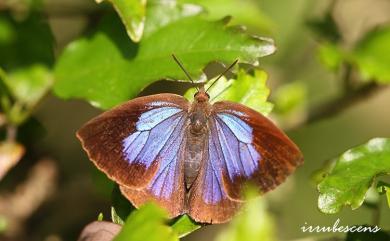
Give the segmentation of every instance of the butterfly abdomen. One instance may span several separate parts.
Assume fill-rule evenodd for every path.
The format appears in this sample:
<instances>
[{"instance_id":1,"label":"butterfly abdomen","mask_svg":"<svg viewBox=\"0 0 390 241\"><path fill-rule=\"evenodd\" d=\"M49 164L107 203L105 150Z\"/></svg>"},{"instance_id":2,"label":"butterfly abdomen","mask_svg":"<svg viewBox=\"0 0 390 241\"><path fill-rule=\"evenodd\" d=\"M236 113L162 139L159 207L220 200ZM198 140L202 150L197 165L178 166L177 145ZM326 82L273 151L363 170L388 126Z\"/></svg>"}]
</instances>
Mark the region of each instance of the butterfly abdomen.
<instances>
[{"instance_id":1,"label":"butterfly abdomen","mask_svg":"<svg viewBox=\"0 0 390 241\"><path fill-rule=\"evenodd\" d=\"M194 181L198 175L201 166L201 162L203 158L203 152L205 141L205 134L196 135L192 133L189 131L187 134L187 140L185 156L184 161L184 171L185 181L187 189L189 189Z\"/></svg>"}]
</instances>

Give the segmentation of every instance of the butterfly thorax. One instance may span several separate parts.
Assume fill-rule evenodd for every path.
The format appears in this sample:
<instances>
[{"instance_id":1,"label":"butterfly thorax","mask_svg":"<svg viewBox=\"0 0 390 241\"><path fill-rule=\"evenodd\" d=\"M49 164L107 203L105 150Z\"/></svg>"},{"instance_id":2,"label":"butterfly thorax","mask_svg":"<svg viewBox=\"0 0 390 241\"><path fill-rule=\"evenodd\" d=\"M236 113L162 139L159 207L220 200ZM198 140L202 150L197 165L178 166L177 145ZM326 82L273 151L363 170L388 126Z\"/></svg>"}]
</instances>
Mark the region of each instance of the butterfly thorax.
<instances>
[{"instance_id":1,"label":"butterfly thorax","mask_svg":"<svg viewBox=\"0 0 390 241\"><path fill-rule=\"evenodd\" d=\"M195 100L192 104L189 111L190 122L188 127L187 134L187 139L185 159L184 166L185 180L187 189L189 189L194 181L198 175L201 165L203 151L208 130L207 124L211 109L210 103L208 102L209 98L206 92L198 92L195 96Z\"/></svg>"}]
</instances>

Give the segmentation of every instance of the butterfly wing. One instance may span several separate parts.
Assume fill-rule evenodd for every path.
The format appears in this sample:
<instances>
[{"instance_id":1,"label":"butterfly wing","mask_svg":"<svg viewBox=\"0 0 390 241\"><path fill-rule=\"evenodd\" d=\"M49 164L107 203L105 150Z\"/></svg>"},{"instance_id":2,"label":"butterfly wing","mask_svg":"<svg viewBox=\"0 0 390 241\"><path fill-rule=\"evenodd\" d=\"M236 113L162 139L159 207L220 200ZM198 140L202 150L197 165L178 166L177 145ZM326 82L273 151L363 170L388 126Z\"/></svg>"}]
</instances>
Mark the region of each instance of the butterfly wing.
<instances>
[{"instance_id":1,"label":"butterfly wing","mask_svg":"<svg viewBox=\"0 0 390 241\"><path fill-rule=\"evenodd\" d=\"M173 140L182 136L183 132L174 131L187 119L188 102L181 96L170 94L159 94L134 99L102 114L88 122L77 132L77 136L80 140L89 157L99 169L106 173L108 177L123 186L135 189L141 189L147 186L159 171L164 158L162 152Z\"/></svg>"},{"instance_id":2,"label":"butterfly wing","mask_svg":"<svg viewBox=\"0 0 390 241\"><path fill-rule=\"evenodd\" d=\"M297 146L280 130L269 120L257 112L243 105L230 102L222 101L214 104L212 114L208 121L209 133L208 143L205 147L203 167L191 191L189 200L190 214L196 221L218 223L228 221L236 211L240 205L242 198L241 194L245 182L251 182L258 186L260 192L266 192L276 187L299 165L303 162L303 157Z\"/></svg>"}]
</instances>

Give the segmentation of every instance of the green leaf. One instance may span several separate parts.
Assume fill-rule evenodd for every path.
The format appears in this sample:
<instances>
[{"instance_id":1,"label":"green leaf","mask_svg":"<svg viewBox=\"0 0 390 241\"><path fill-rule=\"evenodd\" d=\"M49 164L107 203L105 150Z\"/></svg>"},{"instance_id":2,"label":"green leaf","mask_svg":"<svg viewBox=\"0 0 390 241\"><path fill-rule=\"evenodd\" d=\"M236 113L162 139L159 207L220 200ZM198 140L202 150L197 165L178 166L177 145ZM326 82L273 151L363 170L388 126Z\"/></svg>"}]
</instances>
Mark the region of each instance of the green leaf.
<instances>
[{"instance_id":1,"label":"green leaf","mask_svg":"<svg viewBox=\"0 0 390 241\"><path fill-rule=\"evenodd\" d=\"M247 195L250 199L246 203L243 208L242 213L235 217L229 225L227 229L222 232L217 238L216 241L256 241L260 240L265 241L272 241L276 240L275 235L275 227L272 218L268 215L264 199L259 197L255 198L256 194L257 193L250 189Z\"/></svg>"},{"instance_id":2,"label":"green leaf","mask_svg":"<svg viewBox=\"0 0 390 241\"><path fill-rule=\"evenodd\" d=\"M97 221L103 221L104 220L104 216L103 213L99 213L98 218L97 216Z\"/></svg>"},{"instance_id":3,"label":"green leaf","mask_svg":"<svg viewBox=\"0 0 390 241\"><path fill-rule=\"evenodd\" d=\"M323 42L318 48L318 55L321 62L328 68L333 71L337 71L338 70L345 59L344 53L342 51L336 44L329 42Z\"/></svg>"},{"instance_id":4,"label":"green leaf","mask_svg":"<svg viewBox=\"0 0 390 241\"><path fill-rule=\"evenodd\" d=\"M126 28L128 36L135 42L137 42L141 40L144 29L145 21L146 10L146 6L147 0L107 0L112 3L115 9L119 15L122 21ZM105 0L96 0L99 3Z\"/></svg>"},{"instance_id":5,"label":"green leaf","mask_svg":"<svg viewBox=\"0 0 390 241\"><path fill-rule=\"evenodd\" d=\"M50 71L43 65L33 65L30 67L23 68L12 72L8 74L4 81L5 84L15 100L29 108L37 104L37 103L48 91L51 87L53 83L53 79Z\"/></svg>"},{"instance_id":6,"label":"green leaf","mask_svg":"<svg viewBox=\"0 0 390 241\"><path fill-rule=\"evenodd\" d=\"M152 202L143 206L139 209L131 214L127 219L122 229L119 234L115 237L113 241L143 241L146 239L149 241L174 241L179 240L176 233L174 232L172 228L164 224L164 222L166 219L166 213Z\"/></svg>"},{"instance_id":7,"label":"green leaf","mask_svg":"<svg viewBox=\"0 0 390 241\"><path fill-rule=\"evenodd\" d=\"M183 215L177 219L171 226L174 231L178 234L179 238L181 238L187 235L200 228L201 226L201 225L192 220L188 215Z\"/></svg>"},{"instance_id":8,"label":"green leaf","mask_svg":"<svg viewBox=\"0 0 390 241\"><path fill-rule=\"evenodd\" d=\"M106 18L99 28L97 32L90 37L77 40L69 45L59 59L55 71L56 82L55 87L55 93L62 98L82 98L90 101L93 105L106 109L135 97L143 89L150 84L161 79L185 79L185 75L172 59L171 54L175 53L182 61L190 74L194 77L199 77L205 65L212 61L218 61L226 63L230 63L239 58L241 62L257 65L259 58L273 53L276 49L271 40L260 38L255 38L234 29L226 27L223 22L208 22L199 17L187 17L168 24L153 32L138 45L130 42L121 29L111 27L118 26L118 22L111 18Z\"/></svg>"},{"instance_id":9,"label":"green leaf","mask_svg":"<svg viewBox=\"0 0 390 241\"><path fill-rule=\"evenodd\" d=\"M181 0L181 2L188 2L198 4L204 7L207 11L207 19L214 20L221 19L227 16L233 16L232 23L234 25L238 24L248 26L248 27L257 31L262 31L271 32L275 24L272 21L261 9L257 1L249 0L243 1L241 0Z\"/></svg>"},{"instance_id":10,"label":"green leaf","mask_svg":"<svg viewBox=\"0 0 390 241\"><path fill-rule=\"evenodd\" d=\"M353 62L357 65L362 76L366 79L372 79L380 83L390 83L390 69L388 63L390 63L390 25L370 32L360 41L351 55L352 62Z\"/></svg>"},{"instance_id":11,"label":"green leaf","mask_svg":"<svg viewBox=\"0 0 390 241\"><path fill-rule=\"evenodd\" d=\"M53 39L49 26L46 21L44 21L42 16L36 13L32 13L25 19L21 21L14 19L8 12L2 12L0 15L0 66L7 72L14 69L35 64L42 64L49 66L54 62Z\"/></svg>"},{"instance_id":12,"label":"green leaf","mask_svg":"<svg viewBox=\"0 0 390 241\"><path fill-rule=\"evenodd\" d=\"M325 213L338 213L344 205L350 205L353 210L361 206L364 200L366 194L376 176L384 174L390 174L390 140L385 138L376 138L363 145L353 148L349 150L339 157L333 168L323 180L318 185L318 190L320 194L318 201L318 206L321 211Z\"/></svg>"},{"instance_id":13,"label":"green leaf","mask_svg":"<svg viewBox=\"0 0 390 241\"><path fill-rule=\"evenodd\" d=\"M379 183L378 181L377 187L377 191L381 194L385 194L387 199L388 206L390 209L390 184L380 181Z\"/></svg>"},{"instance_id":14,"label":"green leaf","mask_svg":"<svg viewBox=\"0 0 390 241\"><path fill-rule=\"evenodd\" d=\"M259 70L255 70L254 75L247 74L242 68L238 72L236 79L232 79L228 80L224 77L223 77L217 81L208 92L212 100L212 103L223 100L226 100L240 103L245 105L263 114L264 115L268 115L272 110L273 104L267 101L270 91L266 86L267 74L263 71ZM187 99L192 100L196 90L195 88L191 88L184 95ZM205 86L206 90L214 80L210 80Z\"/></svg>"},{"instance_id":15,"label":"green leaf","mask_svg":"<svg viewBox=\"0 0 390 241\"><path fill-rule=\"evenodd\" d=\"M146 15L146 22L144 32L144 38L148 38L149 36L163 27L181 19L187 17L194 16L198 15L205 10L200 6L192 4L185 4L179 3L174 0L167 1L155 0L149 0Z\"/></svg>"}]
</instances>

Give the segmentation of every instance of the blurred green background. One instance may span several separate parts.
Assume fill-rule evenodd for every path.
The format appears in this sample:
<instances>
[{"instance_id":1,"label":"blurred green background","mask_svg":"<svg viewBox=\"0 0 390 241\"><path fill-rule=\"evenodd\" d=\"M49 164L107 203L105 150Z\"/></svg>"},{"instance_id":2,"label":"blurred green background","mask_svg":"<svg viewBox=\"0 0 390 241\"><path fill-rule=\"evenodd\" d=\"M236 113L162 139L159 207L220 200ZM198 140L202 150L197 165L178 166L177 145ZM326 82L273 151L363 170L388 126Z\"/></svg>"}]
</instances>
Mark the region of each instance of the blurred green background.
<instances>
[{"instance_id":1,"label":"blurred green background","mask_svg":"<svg viewBox=\"0 0 390 241\"><path fill-rule=\"evenodd\" d=\"M247 25L249 32L273 38L278 50L274 55L260 59L260 67L268 73L269 79L267 83L271 90L270 100L275 102L284 97L280 87L287 84L303 86L302 94L298 94L298 108L283 114L283 105L277 106L271 117L279 122L304 153L305 163L288 181L272 192L265 195L268 202L269 210L276 222L276 232L280 240L310 240L313 234L302 232L300 228L306 223L312 225L332 226L339 217L342 225L365 224L371 221L373 213L370 209L363 207L353 211L348 207L338 214L326 215L319 212L317 208L318 193L315 185L311 178L313 172L322 167L326 161L336 157L347 149L365 142L374 137L390 137L390 88L384 88L365 98L334 116L330 116L305 124L301 124L309 109L313 111L343 94L343 72L330 70L319 56L319 50L328 40L316 31L316 24L330 13L339 30L338 45L347 50L352 48L368 31L382 25L388 25L390 20L390 0L349 0L329 1L291 0L211 0L187 1L196 2L208 8L210 18L219 19L227 15L233 15L233 24ZM15 240L76 240L83 227L88 223L96 219L101 211L109 218L112 185L92 164L87 158L75 136L75 132L81 125L101 111L92 107L84 101L70 100L64 101L50 94L37 106L33 114L35 121L26 129L35 131L40 134L29 140L25 156L0 182L0 205L16 205L6 200L10 193L15 193L31 173L32 167L42 159L49 159L54 164L55 176L50 180L53 191L46 197L19 223L14 235L4 239ZM67 43L92 30L102 7L91 0L45 0L42 5L53 35L55 58L59 57ZM142 94L165 92L184 93L189 84L157 82L143 90ZM223 229L225 225L212 225L203 228L188 236L183 240L213 240L219 230ZM381 227L390 229L390 211L383 198L382 202ZM6 0L0 0L0 16L4 15L12 5L15 12L22 11ZM37 32L29 34L38 39L43 36ZM7 63L7 59L0 53L1 63ZM358 75L357 71L352 71L352 75ZM390 61L386 64L390 68ZM4 206L0 210L9 208ZM0 37L2 29L0 25Z\"/></svg>"}]
</instances>

